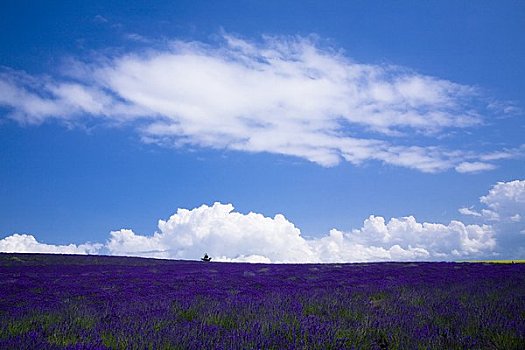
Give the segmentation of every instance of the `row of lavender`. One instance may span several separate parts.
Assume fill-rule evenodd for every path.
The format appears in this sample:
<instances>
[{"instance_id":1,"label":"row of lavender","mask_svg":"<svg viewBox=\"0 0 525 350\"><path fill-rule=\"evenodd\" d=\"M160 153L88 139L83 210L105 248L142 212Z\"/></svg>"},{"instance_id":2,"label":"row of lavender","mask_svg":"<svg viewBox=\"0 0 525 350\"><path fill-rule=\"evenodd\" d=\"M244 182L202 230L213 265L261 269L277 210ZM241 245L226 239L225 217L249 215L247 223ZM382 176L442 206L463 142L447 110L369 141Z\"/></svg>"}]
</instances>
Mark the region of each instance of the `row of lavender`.
<instances>
[{"instance_id":1,"label":"row of lavender","mask_svg":"<svg viewBox=\"0 0 525 350\"><path fill-rule=\"evenodd\" d=\"M525 264L417 263L396 263L321 265L274 265L189 262L114 257L11 254L0 254L0 349L344 349L525 349Z\"/></svg>"}]
</instances>

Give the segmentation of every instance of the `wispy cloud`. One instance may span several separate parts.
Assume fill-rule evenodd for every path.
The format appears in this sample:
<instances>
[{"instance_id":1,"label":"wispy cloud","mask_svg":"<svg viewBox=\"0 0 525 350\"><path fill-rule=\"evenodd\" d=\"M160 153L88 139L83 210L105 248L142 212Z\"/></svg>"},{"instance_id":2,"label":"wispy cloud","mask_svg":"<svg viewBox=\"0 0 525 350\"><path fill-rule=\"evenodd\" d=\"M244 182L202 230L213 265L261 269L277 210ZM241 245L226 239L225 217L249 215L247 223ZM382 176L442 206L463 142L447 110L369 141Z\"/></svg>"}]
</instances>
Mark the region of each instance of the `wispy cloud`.
<instances>
[{"instance_id":1,"label":"wispy cloud","mask_svg":"<svg viewBox=\"0 0 525 350\"><path fill-rule=\"evenodd\" d=\"M484 162L462 162L455 167L456 171L460 172L461 173L471 173L478 172L495 169L497 167L493 164L492 164Z\"/></svg>"},{"instance_id":2,"label":"wispy cloud","mask_svg":"<svg viewBox=\"0 0 525 350\"><path fill-rule=\"evenodd\" d=\"M252 152L266 152L298 157L326 166L333 166L344 160L357 165L372 160L427 172L435 172L454 169L460 172L477 172L493 169L495 161L517 157L524 152L513 153L497 150L484 155L471 150L452 150L441 144L429 145L434 138L450 131L479 127L484 124L483 111L494 107L495 102L480 109L483 100L475 88L393 66L356 63L339 51L325 47L317 37L266 37L258 43L225 34L219 44L211 45L198 42L173 41L165 48L134 52L77 64L68 68L69 75L56 78L31 76L10 70L4 71L0 76L0 104L9 108L11 118L27 123L41 123L50 118L77 122L89 118L121 123L140 121L137 127L143 141L174 147L194 146Z\"/></svg>"},{"instance_id":3,"label":"wispy cloud","mask_svg":"<svg viewBox=\"0 0 525 350\"><path fill-rule=\"evenodd\" d=\"M110 21L105 17L99 14L98 13L95 17L94 15L93 21L95 22L102 23L106 23Z\"/></svg>"},{"instance_id":4,"label":"wispy cloud","mask_svg":"<svg viewBox=\"0 0 525 350\"><path fill-rule=\"evenodd\" d=\"M124 36L129 40L134 41L141 43L147 44L152 42L152 40L142 35L135 33L129 33Z\"/></svg>"}]
</instances>

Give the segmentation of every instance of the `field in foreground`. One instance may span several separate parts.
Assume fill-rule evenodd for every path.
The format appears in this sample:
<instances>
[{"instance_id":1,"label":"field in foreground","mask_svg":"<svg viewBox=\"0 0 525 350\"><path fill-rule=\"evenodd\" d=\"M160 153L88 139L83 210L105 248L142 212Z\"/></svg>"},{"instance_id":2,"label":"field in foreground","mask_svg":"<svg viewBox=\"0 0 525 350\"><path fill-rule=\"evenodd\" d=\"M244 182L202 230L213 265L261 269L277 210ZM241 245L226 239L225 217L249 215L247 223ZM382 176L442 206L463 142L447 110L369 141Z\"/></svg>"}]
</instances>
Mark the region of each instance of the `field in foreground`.
<instances>
[{"instance_id":1,"label":"field in foreground","mask_svg":"<svg viewBox=\"0 0 525 350\"><path fill-rule=\"evenodd\" d=\"M525 349L525 264L441 263L376 263L372 264L280 265L189 262L117 257L15 254L0 254L0 349L354 349Z\"/></svg>"}]
</instances>

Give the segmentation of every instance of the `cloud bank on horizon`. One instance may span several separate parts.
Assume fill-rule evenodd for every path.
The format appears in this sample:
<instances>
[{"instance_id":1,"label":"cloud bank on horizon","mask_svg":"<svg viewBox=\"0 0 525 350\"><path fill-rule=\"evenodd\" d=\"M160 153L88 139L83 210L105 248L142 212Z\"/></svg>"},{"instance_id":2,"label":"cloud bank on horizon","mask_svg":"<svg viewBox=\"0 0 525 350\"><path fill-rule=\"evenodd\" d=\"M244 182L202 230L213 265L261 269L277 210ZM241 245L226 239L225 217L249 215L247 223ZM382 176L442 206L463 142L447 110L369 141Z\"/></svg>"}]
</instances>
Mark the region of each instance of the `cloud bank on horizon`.
<instances>
[{"instance_id":1,"label":"cloud bank on horizon","mask_svg":"<svg viewBox=\"0 0 525 350\"><path fill-rule=\"evenodd\" d=\"M197 42L171 41L167 47L69 62L57 76L33 76L24 72L5 69L0 73L0 105L8 110L8 117L24 124L37 124L55 119L69 125L81 125L88 120L106 125L133 125L142 141L172 147L200 147L249 152L262 152L297 157L325 166L333 166L344 160L356 165L371 161L432 173L453 169L462 173L482 172L496 168L498 161L522 156L525 148L522 144L483 152L466 149L452 149L439 141L458 131L468 131L483 127L487 113L505 114L514 110L503 103L484 98L477 88L422 74L397 66L356 63L339 51L322 46L321 39L314 37L265 37L259 43L224 34L219 44L213 45Z\"/></svg>"},{"instance_id":2,"label":"cloud bank on horizon","mask_svg":"<svg viewBox=\"0 0 525 350\"><path fill-rule=\"evenodd\" d=\"M522 243L525 232L525 179L506 182L499 182L491 188L487 195L480 197L480 204L486 207L479 211L472 207L458 209L461 214L474 218L477 222L469 225L455 219L448 224L434 223L420 223L412 216L391 219L387 222L383 217L371 215L360 228L345 232L333 228L325 237L305 239L297 227L280 214L272 218L255 213L244 214L236 212L231 204L216 203L211 206L203 205L192 210L180 209L167 220L159 220L157 232L150 236L140 235L129 229L123 229L111 232L106 244L88 243L80 245L51 245L38 242L32 235L15 234L0 240L0 252L27 252L81 254L102 254L179 259L197 259L206 251L218 261L280 263L319 263L375 261L450 260L484 258L506 258L525 259L525 248Z\"/></svg>"}]
</instances>

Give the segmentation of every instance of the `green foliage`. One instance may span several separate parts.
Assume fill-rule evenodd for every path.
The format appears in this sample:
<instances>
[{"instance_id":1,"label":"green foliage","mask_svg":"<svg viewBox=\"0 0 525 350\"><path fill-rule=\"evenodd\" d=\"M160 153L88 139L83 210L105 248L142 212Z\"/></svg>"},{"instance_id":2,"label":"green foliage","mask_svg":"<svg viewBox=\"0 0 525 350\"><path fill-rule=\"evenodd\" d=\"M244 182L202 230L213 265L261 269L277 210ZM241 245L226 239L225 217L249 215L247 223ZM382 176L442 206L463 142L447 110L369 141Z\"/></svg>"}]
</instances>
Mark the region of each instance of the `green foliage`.
<instances>
[{"instance_id":1,"label":"green foliage","mask_svg":"<svg viewBox=\"0 0 525 350\"><path fill-rule=\"evenodd\" d=\"M67 329L63 331L55 332L48 336L48 342L51 344L61 346L67 346L76 344L79 342L79 338L74 334L70 333Z\"/></svg>"}]
</instances>

